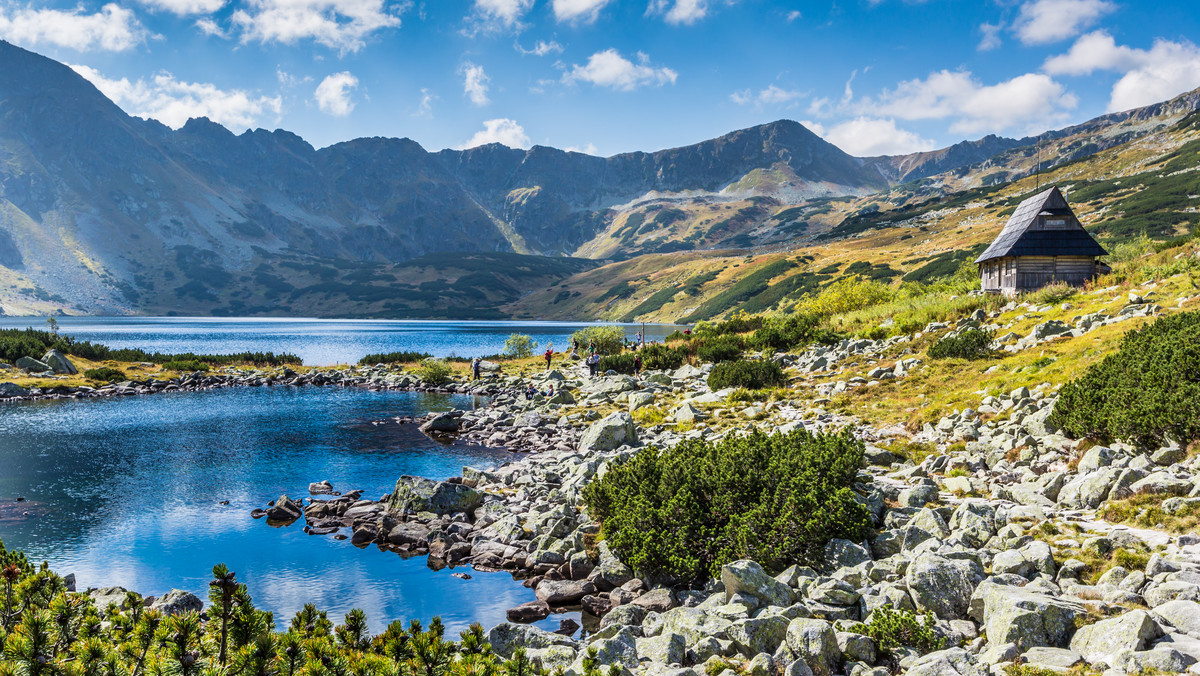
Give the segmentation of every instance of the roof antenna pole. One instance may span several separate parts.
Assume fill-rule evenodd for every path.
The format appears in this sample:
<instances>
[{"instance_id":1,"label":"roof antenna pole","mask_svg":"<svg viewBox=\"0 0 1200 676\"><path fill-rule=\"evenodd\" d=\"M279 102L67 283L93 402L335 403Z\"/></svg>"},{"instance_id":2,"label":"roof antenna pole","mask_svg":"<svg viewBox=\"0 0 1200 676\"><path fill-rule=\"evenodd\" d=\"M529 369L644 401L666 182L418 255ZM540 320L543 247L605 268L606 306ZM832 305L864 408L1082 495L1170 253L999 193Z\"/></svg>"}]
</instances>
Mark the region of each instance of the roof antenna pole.
<instances>
[{"instance_id":1,"label":"roof antenna pole","mask_svg":"<svg viewBox=\"0 0 1200 676\"><path fill-rule=\"evenodd\" d=\"M1040 145L1041 135L1039 134L1036 144L1036 152L1035 181L1035 191L1040 191Z\"/></svg>"}]
</instances>

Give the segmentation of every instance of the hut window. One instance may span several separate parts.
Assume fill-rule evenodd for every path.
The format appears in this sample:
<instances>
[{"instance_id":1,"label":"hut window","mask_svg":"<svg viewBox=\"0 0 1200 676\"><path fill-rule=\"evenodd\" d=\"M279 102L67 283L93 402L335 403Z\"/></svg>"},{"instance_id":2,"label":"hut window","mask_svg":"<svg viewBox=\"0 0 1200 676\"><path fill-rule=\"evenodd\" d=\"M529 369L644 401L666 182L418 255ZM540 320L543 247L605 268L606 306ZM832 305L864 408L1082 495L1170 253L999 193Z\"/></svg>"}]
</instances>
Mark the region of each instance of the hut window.
<instances>
[{"instance_id":1,"label":"hut window","mask_svg":"<svg viewBox=\"0 0 1200 676\"><path fill-rule=\"evenodd\" d=\"M1045 226L1048 228L1065 228L1067 224L1066 219L1060 218L1055 218L1051 219L1045 219Z\"/></svg>"}]
</instances>

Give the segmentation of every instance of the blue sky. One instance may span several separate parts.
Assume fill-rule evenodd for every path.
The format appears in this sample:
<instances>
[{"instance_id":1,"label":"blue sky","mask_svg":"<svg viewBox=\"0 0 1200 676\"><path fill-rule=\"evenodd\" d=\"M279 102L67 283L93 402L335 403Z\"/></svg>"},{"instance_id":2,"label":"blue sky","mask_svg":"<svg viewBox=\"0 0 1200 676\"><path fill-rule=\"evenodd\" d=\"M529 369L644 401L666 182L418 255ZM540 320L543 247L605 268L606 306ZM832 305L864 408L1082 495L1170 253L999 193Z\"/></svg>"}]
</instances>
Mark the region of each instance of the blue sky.
<instances>
[{"instance_id":1,"label":"blue sky","mask_svg":"<svg viewBox=\"0 0 1200 676\"><path fill-rule=\"evenodd\" d=\"M753 0L64 0L26 3L0 0L0 37L71 65L128 112L179 127L188 117L206 115L237 132L256 127L293 130L318 148L361 136L411 137L430 150L496 141L519 147L541 144L604 155L684 145L780 118L797 119L853 155L891 154L931 149L993 133L1017 137L1158 101L1200 86L1200 13L1193 0L1169 0L1138 5L1128 0L838 0L834 2L777 2Z\"/></svg>"}]
</instances>

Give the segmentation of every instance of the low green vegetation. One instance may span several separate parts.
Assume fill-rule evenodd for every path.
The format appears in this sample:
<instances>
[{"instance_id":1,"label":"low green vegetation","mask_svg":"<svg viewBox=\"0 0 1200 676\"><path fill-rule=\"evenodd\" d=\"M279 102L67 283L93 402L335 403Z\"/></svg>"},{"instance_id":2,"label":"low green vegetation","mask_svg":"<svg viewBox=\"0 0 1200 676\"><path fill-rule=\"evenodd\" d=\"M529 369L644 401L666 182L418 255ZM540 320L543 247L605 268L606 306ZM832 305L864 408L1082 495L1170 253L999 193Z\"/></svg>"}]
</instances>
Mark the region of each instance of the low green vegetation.
<instances>
[{"instance_id":1,"label":"low green vegetation","mask_svg":"<svg viewBox=\"0 0 1200 676\"><path fill-rule=\"evenodd\" d=\"M433 357L433 355L425 352L403 351L395 351L397 352L367 354L358 361L359 365L368 366L379 364L416 363Z\"/></svg>"},{"instance_id":2,"label":"low green vegetation","mask_svg":"<svg viewBox=\"0 0 1200 676\"><path fill-rule=\"evenodd\" d=\"M1108 501L1098 512L1098 516L1106 521L1127 524L1135 527L1162 530L1174 533L1195 533L1200 526L1200 504L1193 502L1182 502L1168 510L1164 509L1163 502L1172 496L1159 494L1138 494L1125 499Z\"/></svg>"},{"instance_id":3,"label":"low green vegetation","mask_svg":"<svg viewBox=\"0 0 1200 676\"><path fill-rule=\"evenodd\" d=\"M656 344L643 346L638 352L642 355L644 368L650 370L674 370L683 366L689 356L687 348L683 346L674 347L662 344Z\"/></svg>"},{"instance_id":4,"label":"low green vegetation","mask_svg":"<svg viewBox=\"0 0 1200 676\"><path fill-rule=\"evenodd\" d=\"M583 494L589 510L602 523L602 535L622 559L639 572L691 582L718 575L722 565L743 558L753 559L769 570L779 570L794 562L822 563L824 547L831 538L863 539L871 530L871 516L851 490L863 455L863 445L848 433L813 435L801 430L769 436L756 429L746 435L731 435L715 443L692 438L666 450L647 448L587 486Z\"/></svg>"},{"instance_id":5,"label":"low green vegetation","mask_svg":"<svg viewBox=\"0 0 1200 676\"><path fill-rule=\"evenodd\" d=\"M422 379L425 383L436 385L444 384L451 379L452 369L448 363L444 360L433 358L426 358L420 362L420 364L415 370L416 375Z\"/></svg>"},{"instance_id":6,"label":"low green vegetation","mask_svg":"<svg viewBox=\"0 0 1200 676\"><path fill-rule=\"evenodd\" d=\"M48 350L53 349L90 361L148 362L158 364L175 361L199 361L212 366L246 363L261 366L300 365L302 360L298 357L287 353L276 354L271 352L247 352L224 355L199 355L191 353L166 354L131 348L110 348L105 345L76 340L72 337L51 332L32 329L0 329L0 361L13 362L22 357L41 358Z\"/></svg>"},{"instance_id":7,"label":"low green vegetation","mask_svg":"<svg viewBox=\"0 0 1200 676\"><path fill-rule=\"evenodd\" d=\"M503 354L511 358L521 359L530 358L538 344L530 335L514 333L508 336L505 343Z\"/></svg>"},{"instance_id":8,"label":"low green vegetation","mask_svg":"<svg viewBox=\"0 0 1200 676\"><path fill-rule=\"evenodd\" d=\"M813 314L797 313L798 314L772 316L764 321L761 327L754 331L747 342L752 347L759 349L785 350L807 346L813 343L832 344L841 339L839 335L825 327L819 318Z\"/></svg>"},{"instance_id":9,"label":"low green vegetation","mask_svg":"<svg viewBox=\"0 0 1200 676\"><path fill-rule=\"evenodd\" d=\"M931 346L928 351L928 356L932 359L940 359L955 358L971 360L989 358L994 352L991 346L994 339L994 330L980 329L971 328L963 331L956 335L943 337Z\"/></svg>"},{"instance_id":10,"label":"low green vegetation","mask_svg":"<svg viewBox=\"0 0 1200 676\"><path fill-rule=\"evenodd\" d=\"M1063 281L1056 281L1041 288L1027 295L1024 300L1037 305L1052 305L1061 303L1077 296L1081 292L1079 288Z\"/></svg>"},{"instance_id":11,"label":"low green vegetation","mask_svg":"<svg viewBox=\"0 0 1200 676\"><path fill-rule=\"evenodd\" d=\"M127 378L124 372L118 369L109 367L99 367L84 371L84 377L90 380L101 382L117 382L126 380Z\"/></svg>"},{"instance_id":12,"label":"low green vegetation","mask_svg":"<svg viewBox=\"0 0 1200 676\"><path fill-rule=\"evenodd\" d=\"M67 592L64 580L44 565L35 568L20 552L7 551L0 544L0 640L4 645L0 674L31 676L390 676L534 676L540 672L519 647L509 660L493 654L480 624L461 633L458 641L447 639L440 619L435 617L426 629L420 622L392 622L379 635L370 634L365 613L357 608L348 612L339 626L311 604L298 611L282 633L275 630L273 614L257 609L247 589L224 565L215 566L209 589L209 604L204 613L189 612L168 616L146 607L141 597L130 591L121 602L99 609L87 594ZM595 660L585 667L585 676L602 676Z\"/></svg>"},{"instance_id":13,"label":"low green vegetation","mask_svg":"<svg viewBox=\"0 0 1200 676\"><path fill-rule=\"evenodd\" d=\"M724 335L711 338L697 339L696 355L702 362L715 363L727 362L737 360L745 346L743 340L738 335Z\"/></svg>"},{"instance_id":14,"label":"low green vegetation","mask_svg":"<svg viewBox=\"0 0 1200 676\"><path fill-rule=\"evenodd\" d=\"M590 346L594 345L599 354L618 354L624 349L625 341L625 327L613 325L598 325L583 328L573 333L571 338L572 343L578 344L581 351L586 352Z\"/></svg>"},{"instance_id":15,"label":"low green vegetation","mask_svg":"<svg viewBox=\"0 0 1200 676\"><path fill-rule=\"evenodd\" d=\"M599 366L601 372L606 372L611 370L621 374L629 375L634 373L635 366L636 354L631 352L627 352L619 354L609 355L602 357Z\"/></svg>"},{"instance_id":16,"label":"low green vegetation","mask_svg":"<svg viewBox=\"0 0 1200 676\"><path fill-rule=\"evenodd\" d=\"M1142 328L1126 333L1117 351L1109 354L1080 377L1062 388L1050 421L1076 438L1088 437L1106 442L1116 439L1125 440L1144 448L1158 448L1170 439L1185 445L1200 438L1200 312L1193 311L1163 317Z\"/></svg>"},{"instance_id":17,"label":"low green vegetation","mask_svg":"<svg viewBox=\"0 0 1200 676\"><path fill-rule=\"evenodd\" d=\"M715 365L708 377L707 381L710 388L715 391L731 387L755 390L783 386L786 382L786 377L781 367L773 362L767 361L743 360L721 362Z\"/></svg>"},{"instance_id":18,"label":"low green vegetation","mask_svg":"<svg viewBox=\"0 0 1200 676\"><path fill-rule=\"evenodd\" d=\"M899 648L910 648L922 655L945 648L946 640L936 628L936 618L928 612L921 619L913 612L906 610L895 610L885 605L872 610L869 622L850 626L851 630L869 637L874 640L878 648L889 653Z\"/></svg>"},{"instance_id":19,"label":"low green vegetation","mask_svg":"<svg viewBox=\"0 0 1200 676\"><path fill-rule=\"evenodd\" d=\"M692 323L716 317L767 289L771 279L780 276L797 265L788 259L781 259L762 265L745 275L729 288L705 302L696 310L682 319L677 323Z\"/></svg>"},{"instance_id":20,"label":"low green vegetation","mask_svg":"<svg viewBox=\"0 0 1200 676\"><path fill-rule=\"evenodd\" d=\"M174 360L162 363L162 368L166 370L185 372L206 372L210 370L210 366L207 364L198 360L191 359L189 360Z\"/></svg>"}]
</instances>

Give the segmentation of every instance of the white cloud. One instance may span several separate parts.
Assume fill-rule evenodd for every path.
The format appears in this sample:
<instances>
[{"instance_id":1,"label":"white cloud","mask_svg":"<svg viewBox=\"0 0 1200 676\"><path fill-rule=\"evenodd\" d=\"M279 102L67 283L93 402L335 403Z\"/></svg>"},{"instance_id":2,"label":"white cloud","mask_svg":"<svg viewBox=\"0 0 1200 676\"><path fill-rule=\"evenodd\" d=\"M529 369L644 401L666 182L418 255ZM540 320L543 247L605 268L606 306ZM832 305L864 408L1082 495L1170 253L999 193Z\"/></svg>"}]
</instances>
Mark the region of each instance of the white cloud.
<instances>
[{"instance_id":1,"label":"white cloud","mask_svg":"<svg viewBox=\"0 0 1200 676\"><path fill-rule=\"evenodd\" d=\"M611 48L590 55L587 65L574 65L563 77L563 81L569 83L583 81L598 86L630 91L642 86L651 85L661 86L669 83L674 85L678 74L670 68L651 66L647 55L639 52L637 56L639 62L636 64L622 56L616 49Z\"/></svg>"},{"instance_id":2,"label":"white cloud","mask_svg":"<svg viewBox=\"0 0 1200 676\"><path fill-rule=\"evenodd\" d=\"M562 149L568 152L573 152L585 154L587 155L598 156L599 152L598 149L594 144L589 142L583 146L568 146Z\"/></svg>"},{"instance_id":3,"label":"white cloud","mask_svg":"<svg viewBox=\"0 0 1200 676\"><path fill-rule=\"evenodd\" d=\"M513 148L526 149L531 145L531 141L522 126L512 119L501 118L484 121L484 130L477 131L470 140L457 147L460 149L467 149L491 143L499 143Z\"/></svg>"},{"instance_id":4,"label":"white cloud","mask_svg":"<svg viewBox=\"0 0 1200 676\"><path fill-rule=\"evenodd\" d=\"M225 4L225 0L139 0L143 4L153 9L167 11L181 16L199 14L211 14L221 9Z\"/></svg>"},{"instance_id":5,"label":"white cloud","mask_svg":"<svg viewBox=\"0 0 1200 676\"><path fill-rule=\"evenodd\" d=\"M773 105L790 104L805 96L805 91L783 89L773 84L755 94L749 89L731 94L731 100L740 105L745 105L753 103L758 107Z\"/></svg>"},{"instance_id":6,"label":"white cloud","mask_svg":"<svg viewBox=\"0 0 1200 676\"><path fill-rule=\"evenodd\" d=\"M230 18L234 24L243 30L242 41L276 42L290 44L309 39L343 53L355 52L365 46L365 39L376 31L401 25L398 13L409 7L408 3L391 7L385 6L385 0L247 0L247 9L237 9Z\"/></svg>"},{"instance_id":7,"label":"white cloud","mask_svg":"<svg viewBox=\"0 0 1200 676\"><path fill-rule=\"evenodd\" d=\"M209 17L205 17L195 21L195 26L202 32L208 35L225 39L230 37L228 33L218 25L216 21Z\"/></svg>"},{"instance_id":8,"label":"white cloud","mask_svg":"<svg viewBox=\"0 0 1200 676\"><path fill-rule=\"evenodd\" d=\"M982 36L980 41L977 46L977 51L989 51L997 48L1002 45L1002 40L1000 36L1000 32L1003 27L1003 23L998 23L994 24L985 22L979 25L979 29Z\"/></svg>"},{"instance_id":9,"label":"white cloud","mask_svg":"<svg viewBox=\"0 0 1200 676\"><path fill-rule=\"evenodd\" d=\"M314 98L321 111L336 117L344 117L350 115L356 104L350 100L351 93L356 89L359 83L358 78L348 71L332 74L323 79L314 92Z\"/></svg>"},{"instance_id":10,"label":"white cloud","mask_svg":"<svg viewBox=\"0 0 1200 676\"><path fill-rule=\"evenodd\" d=\"M820 124L804 123L810 129L849 154L861 157L902 154L930 150L936 147L935 142L921 137L915 133L898 128L894 120L859 117L825 130Z\"/></svg>"},{"instance_id":11,"label":"white cloud","mask_svg":"<svg viewBox=\"0 0 1200 676\"><path fill-rule=\"evenodd\" d=\"M518 43L514 44L515 49L523 55L545 56L551 54L562 53L564 49L562 45L556 41L550 41L538 40L532 49L525 49Z\"/></svg>"},{"instance_id":12,"label":"white cloud","mask_svg":"<svg viewBox=\"0 0 1200 676\"><path fill-rule=\"evenodd\" d=\"M708 12L708 5L707 0L653 0L649 6L648 13L655 14L662 14L667 23L692 25L706 16Z\"/></svg>"},{"instance_id":13,"label":"white cloud","mask_svg":"<svg viewBox=\"0 0 1200 676\"><path fill-rule=\"evenodd\" d=\"M949 130L959 133L1000 132L1014 127L1027 132L1037 126L1059 121L1065 111L1075 108L1077 98L1047 74L1029 73L992 85L983 85L976 81L970 72L942 70L925 78L901 82L894 91L885 91L875 100L865 99L856 106L859 111L866 114L911 120L922 119L954 119Z\"/></svg>"},{"instance_id":14,"label":"white cloud","mask_svg":"<svg viewBox=\"0 0 1200 676\"><path fill-rule=\"evenodd\" d=\"M596 20L601 11L611 0L553 0L552 5L553 11L557 20L575 23L590 23Z\"/></svg>"},{"instance_id":15,"label":"white cloud","mask_svg":"<svg viewBox=\"0 0 1200 676\"><path fill-rule=\"evenodd\" d=\"M0 38L28 47L39 45L50 45L82 51L98 50L113 51L127 51L143 41L148 34L131 10L110 3L103 6L99 12L88 14L80 7L70 10L24 8L8 12L0 5Z\"/></svg>"},{"instance_id":16,"label":"white cloud","mask_svg":"<svg viewBox=\"0 0 1200 676\"><path fill-rule=\"evenodd\" d=\"M1115 71L1124 74L1113 87L1108 109L1112 111L1122 111L1159 102L1200 86L1200 47L1187 41L1175 42L1159 39L1147 50L1117 45L1111 35L1101 30L1080 37L1067 53L1048 59L1044 65L1046 72L1054 74L1087 75L1097 70Z\"/></svg>"},{"instance_id":17,"label":"white cloud","mask_svg":"<svg viewBox=\"0 0 1200 676\"><path fill-rule=\"evenodd\" d=\"M464 93L475 106L484 106L491 102L488 97L488 84L490 79L486 74L483 67L467 62L461 70L464 77Z\"/></svg>"},{"instance_id":18,"label":"white cloud","mask_svg":"<svg viewBox=\"0 0 1200 676\"><path fill-rule=\"evenodd\" d=\"M798 10L792 10L787 14L786 19L789 23L793 22L799 19L804 15Z\"/></svg>"},{"instance_id":19,"label":"white cloud","mask_svg":"<svg viewBox=\"0 0 1200 676\"><path fill-rule=\"evenodd\" d=\"M417 110L411 115L414 117L423 117L432 118L432 102L439 97L432 94L428 88L421 88L421 98Z\"/></svg>"},{"instance_id":20,"label":"white cloud","mask_svg":"<svg viewBox=\"0 0 1200 676\"><path fill-rule=\"evenodd\" d=\"M1114 10L1115 5L1107 0L1032 0L1023 4L1013 27L1021 42L1028 45L1052 43L1076 36L1102 16Z\"/></svg>"},{"instance_id":21,"label":"white cloud","mask_svg":"<svg viewBox=\"0 0 1200 676\"><path fill-rule=\"evenodd\" d=\"M533 0L474 0L475 11L480 17L500 24L507 27L515 26L533 5Z\"/></svg>"},{"instance_id":22,"label":"white cloud","mask_svg":"<svg viewBox=\"0 0 1200 676\"><path fill-rule=\"evenodd\" d=\"M96 69L85 66L68 64L72 69L91 82L106 96L132 115L155 119L177 130L190 118L204 117L237 131L257 126L264 117L277 119L282 111L281 97L256 96L243 90L223 90L210 83L190 83L177 80L169 73L165 71L155 75L148 81L142 79L132 82L126 78L116 79L105 78Z\"/></svg>"}]
</instances>

